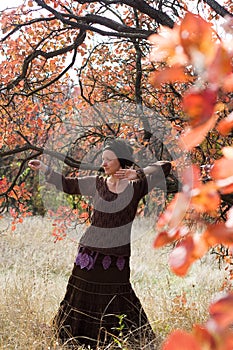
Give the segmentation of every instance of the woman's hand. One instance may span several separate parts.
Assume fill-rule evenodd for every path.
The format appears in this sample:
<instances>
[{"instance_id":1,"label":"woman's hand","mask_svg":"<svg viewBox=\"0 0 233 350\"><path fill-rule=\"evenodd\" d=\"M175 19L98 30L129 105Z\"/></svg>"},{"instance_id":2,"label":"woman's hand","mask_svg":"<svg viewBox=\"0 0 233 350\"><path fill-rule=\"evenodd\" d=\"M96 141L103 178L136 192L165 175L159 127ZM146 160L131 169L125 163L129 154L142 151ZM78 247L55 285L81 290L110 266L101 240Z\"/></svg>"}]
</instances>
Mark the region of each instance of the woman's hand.
<instances>
[{"instance_id":1,"label":"woman's hand","mask_svg":"<svg viewBox=\"0 0 233 350\"><path fill-rule=\"evenodd\" d=\"M44 163L39 160L35 159L31 160L28 163L29 167L33 170L36 171L40 170L45 173L48 169L48 166L44 164Z\"/></svg>"},{"instance_id":2,"label":"woman's hand","mask_svg":"<svg viewBox=\"0 0 233 350\"><path fill-rule=\"evenodd\" d=\"M138 179L137 174L135 169L120 169L113 175L116 177L120 179L123 179L134 180Z\"/></svg>"}]
</instances>

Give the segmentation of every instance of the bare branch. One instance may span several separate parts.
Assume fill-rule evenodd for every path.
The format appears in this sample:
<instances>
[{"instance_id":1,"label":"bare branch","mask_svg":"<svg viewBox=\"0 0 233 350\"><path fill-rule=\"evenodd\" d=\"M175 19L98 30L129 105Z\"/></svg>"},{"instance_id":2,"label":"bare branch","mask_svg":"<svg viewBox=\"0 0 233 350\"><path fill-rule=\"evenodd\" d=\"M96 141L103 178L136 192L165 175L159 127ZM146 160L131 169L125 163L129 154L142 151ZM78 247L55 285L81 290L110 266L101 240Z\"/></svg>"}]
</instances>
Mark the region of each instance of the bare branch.
<instances>
[{"instance_id":1,"label":"bare branch","mask_svg":"<svg viewBox=\"0 0 233 350\"><path fill-rule=\"evenodd\" d=\"M216 1L214 0L202 0L207 4L219 15L223 17L228 16L232 17L233 15L233 14L228 11Z\"/></svg>"}]
</instances>

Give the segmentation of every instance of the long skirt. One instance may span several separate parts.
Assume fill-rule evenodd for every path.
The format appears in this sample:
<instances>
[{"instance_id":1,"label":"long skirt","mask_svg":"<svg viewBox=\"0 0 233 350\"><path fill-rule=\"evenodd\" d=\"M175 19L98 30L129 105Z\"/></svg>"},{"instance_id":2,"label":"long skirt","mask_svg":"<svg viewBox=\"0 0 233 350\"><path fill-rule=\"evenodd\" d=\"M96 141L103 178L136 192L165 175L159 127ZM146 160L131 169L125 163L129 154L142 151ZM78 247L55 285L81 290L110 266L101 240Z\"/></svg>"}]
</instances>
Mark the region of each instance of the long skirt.
<instances>
[{"instance_id":1,"label":"long skirt","mask_svg":"<svg viewBox=\"0 0 233 350\"><path fill-rule=\"evenodd\" d=\"M58 337L62 343L70 344L71 348L74 349L81 345L89 346L94 349L113 343L117 344L127 342L127 345L132 344L132 349L154 349L153 344L154 334L150 326L146 315L139 300L133 290L129 279L130 275L129 258L125 258L124 268L121 271L116 265L116 257L111 257L111 265L105 270L102 263L104 255L100 253L92 269L88 270L75 264L71 275L69 279L65 296L54 319L54 324L56 331Z\"/></svg>"}]
</instances>

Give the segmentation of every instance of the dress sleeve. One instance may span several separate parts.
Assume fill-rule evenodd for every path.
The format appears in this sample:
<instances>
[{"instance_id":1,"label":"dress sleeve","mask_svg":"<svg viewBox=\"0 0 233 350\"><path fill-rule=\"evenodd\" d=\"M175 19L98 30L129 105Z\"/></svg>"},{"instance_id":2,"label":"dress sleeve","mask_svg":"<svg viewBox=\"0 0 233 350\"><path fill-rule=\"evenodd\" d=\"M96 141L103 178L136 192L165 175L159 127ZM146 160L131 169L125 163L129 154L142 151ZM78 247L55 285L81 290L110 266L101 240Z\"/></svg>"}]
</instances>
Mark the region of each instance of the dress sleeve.
<instances>
[{"instance_id":1,"label":"dress sleeve","mask_svg":"<svg viewBox=\"0 0 233 350\"><path fill-rule=\"evenodd\" d=\"M63 175L54 171L51 171L49 175L46 177L46 181L49 183L53 184L59 190L71 195L74 194L80 195L93 196L95 192L96 186L96 176L73 177L66 177Z\"/></svg>"},{"instance_id":2,"label":"dress sleeve","mask_svg":"<svg viewBox=\"0 0 233 350\"><path fill-rule=\"evenodd\" d=\"M167 187L166 182L166 177L170 174L171 168L171 163L166 161L158 161L158 162L150 164L149 165L155 167L155 171L151 174L146 176L142 179L136 182L135 187L136 185L136 190L139 196L139 198L142 198L147 194L154 188L158 188L165 192L166 192Z\"/></svg>"}]
</instances>

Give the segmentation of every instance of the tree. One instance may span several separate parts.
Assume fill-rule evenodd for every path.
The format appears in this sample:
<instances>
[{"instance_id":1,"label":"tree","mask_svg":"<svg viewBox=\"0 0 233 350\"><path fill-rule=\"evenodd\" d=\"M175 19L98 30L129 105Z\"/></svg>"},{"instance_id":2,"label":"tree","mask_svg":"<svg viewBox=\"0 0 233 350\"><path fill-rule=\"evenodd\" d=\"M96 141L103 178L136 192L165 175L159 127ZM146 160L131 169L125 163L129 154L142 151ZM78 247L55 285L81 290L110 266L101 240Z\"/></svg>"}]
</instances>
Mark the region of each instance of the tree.
<instances>
[{"instance_id":1,"label":"tree","mask_svg":"<svg viewBox=\"0 0 233 350\"><path fill-rule=\"evenodd\" d=\"M1 207L3 212L10 206L20 204L18 208L20 212L27 211L27 205L31 200L31 182L25 181L31 176L27 168L27 161L34 157L47 154L75 168L83 167L93 171L96 167L82 160L90 147L102 142L105 136L110 134L121 135L125 125L120 115L112 124L102 120L96 126L96 115L101 115L103 103L114 102L114 117L120 101L124 101L124 107L133 104L135 109L132 119L126 121L134 128L125 132L125 137L134 135L136 146L144 146L139 162L145 153L151 154L159 159L170 152L166 147L170 141L164 142L164 127L158 137L154 131L167 119L174 129L180 131L185 127L186 120L181 107L182 96L193 81L194 75L192 70L186 72L186 79L180 84L175 77L167 84L163 84L155 89L147 79L151 71L160 69L165 63L143 63L148 56L149 50L148 37L159 30L160 26L171 28L183 17L188 9L186 2L171 1L149 2L140 0L136 1L58 1L30 0L19 7L2 11L1 22L2 33L1 44L2 59L1 64L2 78L0 90L0 102L2 119L1 128L1 156L2 160L1 199ZM206 18L211 21L227 15L231 16L232 4L226 0L224 8L215 1L201 1L196 6L196 11L201 11ZM201 155L206 152L207 146L205 150L195 150L197 159L203 165L207 159L200 159ZM178 183L173 177L170 192L178 191ZM75 126L78 138L68 136L64 137ZM83 143L83 151L78 154L75 145ZM90 117L90 105L93 118L92 123ZM75 160L71 150L76 150ZM214 134L209 139L219 138ZM57 139L52 141L55 133ZM109 116L109 111L105 111L106 115ZM67 154L68 148L71 155Z\"/></svg>"}]
</instances>

